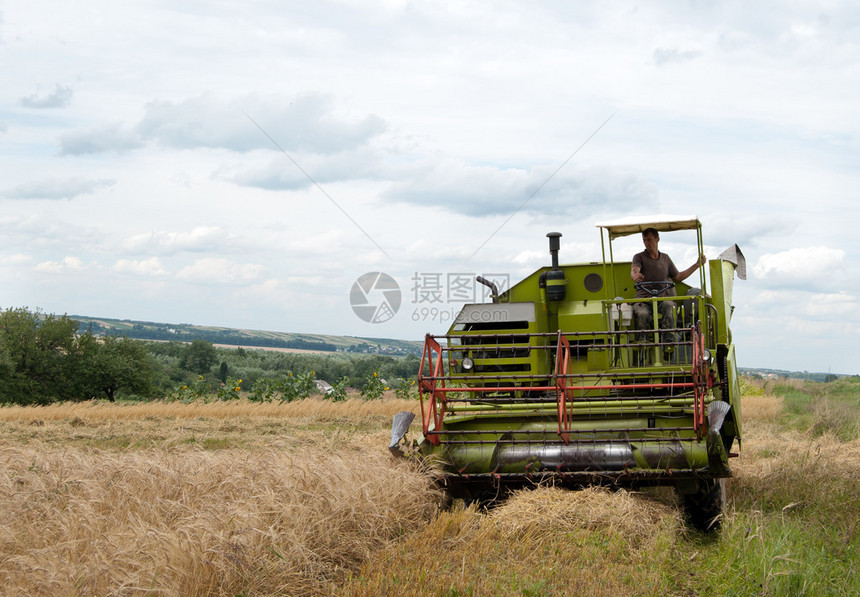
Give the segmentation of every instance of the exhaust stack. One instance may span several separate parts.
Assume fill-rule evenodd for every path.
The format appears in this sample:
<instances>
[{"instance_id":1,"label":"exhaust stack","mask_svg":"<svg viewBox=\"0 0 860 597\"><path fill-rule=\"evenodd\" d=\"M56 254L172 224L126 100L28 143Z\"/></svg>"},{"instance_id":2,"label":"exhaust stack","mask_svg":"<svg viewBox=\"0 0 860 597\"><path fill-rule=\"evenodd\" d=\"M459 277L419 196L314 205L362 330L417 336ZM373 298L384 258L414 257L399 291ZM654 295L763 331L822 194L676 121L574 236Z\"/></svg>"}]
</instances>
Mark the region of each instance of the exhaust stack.
<instances>
[{"instance_id":1,"label":"exhaust stack","mask_svg":"<svg viewBox=\"0 0 860 597\"><path fill-rule=\"evenodd\" d=\"M551 257L553 270L558 270L558 254L560 247L560 238L562 234L558 232L551 232L546 235L549 239L549 250Z\"/></svg>"},{"instance_id":2,"label":"exhaust stack","mask_svg":"<svg viewBox=\"0 0 860 597\"><path fill-rule=\"evenodd\" d=\"M476 281L486 286L490 289L491 293L491 299L493 303L499 303L499 293L497 285L494 282L490 281L479 275L476 277Z\"/></svg>"},{"instance_id":3,"label":"exhaust stack","mask_svg":"<svg viewBox=\"0 0 860 597\"><path fill-rule=\"evenodd\" d=\"M547 301L561 301L565 299L566 293L566 280L563 271L559 269L558 260L558 254L560 246L560 238L562 234L558 232L551 232L546 235L549 239L549 249L551 256L552 264L552 268L549 272L544 272L543 282L545 284L546 296Z\"/></svg>"}]
</instances>

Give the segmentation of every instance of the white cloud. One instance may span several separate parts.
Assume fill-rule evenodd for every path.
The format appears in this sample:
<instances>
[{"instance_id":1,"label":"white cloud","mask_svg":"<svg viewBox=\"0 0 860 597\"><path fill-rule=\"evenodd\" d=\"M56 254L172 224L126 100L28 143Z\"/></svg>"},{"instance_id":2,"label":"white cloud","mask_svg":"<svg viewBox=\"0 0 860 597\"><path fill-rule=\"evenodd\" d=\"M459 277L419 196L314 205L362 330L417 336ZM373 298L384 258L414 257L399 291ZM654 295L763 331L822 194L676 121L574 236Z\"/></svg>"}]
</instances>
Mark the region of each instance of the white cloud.
<instances>
[{"instance_id":1,"label":"white cloud","mask_svg":"<svg viewBox=\"0 0 860 597\"><path fill-rule=\"evenodd\" d=\"M361 146L384 131L386 125L379 116L369 115L356 119L346 119L336 114L333 96L316 93L306 93L292 96L250 94L226 102L209 95L194 97L180 101L156 100L147 103L142 119L129 130L118 123L105 124L68 133L61 137L61 154L78 154L137 149L145 142L155 142L164 147L177 149L220 148L238 152L245 152L262 149L274 151L304 151L323 154L331 154Z\"/></svg>"},{"instance_id":2,"label":"white cloud","mask_svg":"<svg viewBox=\"0 0 860 597\"><path fill-rule=\"evenodd\" d=\"M271 306L276 305L282 308L289 303L291 296L290 288L291 284L285 284L274 278L269 278L253 284L249 286L244 286L236 290L233 296L242 299L242 303L261 303Z\"/></svg>"},{"instance_id":3,"label":"white cloud","mask_svg":"<svg viewBox=\"0 0 860 597\"><path fill-rule=\"evenodd\" d=\"M332 282L327 278L320 276L291 276L286 279L286 283L294 285L309 286L318 286ZM269 280L266 282L270 285L275 281L273 280Z\"/></svg>"},{"instance_id":4,"label":"white cloud","mask_svg":"<svg viewBox=\"0 0 860 597\"><path fill-rule=\"evenodd\" d=\"M66 199L71 199L81 195L86 195L94 193L100 189L109 188L115 185L116 181L112 179L85 179L78 177L72 177L64 179L52 178L22 183L2 193L2 196L15 199L47 199L51 200Z\"/></svg>"},{"instance_id":5,"label":"white cloud","mask_svg":"<svg viewBox=\"0 0 860 597\"><path fill-rule=\"evenodd\" d=\"M217 285L246 285L262 277L265 270L262 266L253 264L238 264L226 259L218 258L204 258L197 260L192 264L181 269L176 275L178 279L190 282Z\"/></svg>"},{"instance_id":6,"label":"white cloud","mask_svg":"<svg viewBox=\"0 0 860 597\"><path fill-rule=\"evenodd\" d=\"M145 276L163 276L169 273L164 267L157 257L153 257L145 260L135 260L123 259L117 260L113 267L114 271L121 273Z\"/></svg>"},{"instance_id":7,"label":"white cloud","mask_svg":"<svg viewBox=\"0 0 860 597\"><path fill-rule=\"evenodd\" d=\"M78 257L68 256L61 261L47 261L41 262L34 266L34 270L43 273L48 273L53 274L70 272L72 273L84 270L84 266L82 262Z\"/></svg>"},{"instance_id":8,"label":"white cloud","mask_svg":"<svg viewBox=\"0 0 860 597\"><path fill-rule=\"evenodd\" d=\"M838 324L840 320L855 326L856 316L860 310L860 300L857 296L844 292L827 294L813 294L807 303L803 315L813 320L828 319Z\"/></svg>"},{"instance_id":9,"label":"white cloud","mask_svg":"<svg viewBox=\"0 0 860 597\"><path fill-rule=\"evenodd\" d=\"M114 152L118 153L140 148L145 144L138 133L124 129L121 123L108 123L91 129L75 131L61 135L59 141L61 155L73 155L92 154L106 152Z\"/></svg>"},{"instance_id":10,"label":"white cloud","mask_svg":"<svg viewBox=\"0 0 860 597\"><path fill-rule=\"evenodd\" d=\"M512 262L519 264L527 264L532 265L542 259L546 256L545 252L533 250L526 250L520 252L512 258Z\"/></svg>"},{"instance_id":11,"label":"white cloud","mask_svg":"<svg viewBox=\"0 0 860 597\"><path fill-rule=\"evenodd\" d=\"M74 93L72 88L57 84L54 92L47 95L41 96L34 94L21 98L20 104L25 107L42 109L47 108L63 108L70 105Z\"/></svg>"},{"instance_id":12,"label":"white cloud","mask_svg":"<svg viewBox=\"0 0 860 597\"><path fill-rule=\"evenodd\" d=\"M794 215L786 213L736 213L732 211L722 213L718 212L709 216L704 223L706 227L707 241L722 250L734 244L738 244L745 253L749 253L751 249L766 244L775 237L788 235L801 226L801 219Z\"/></svg>"},{"instance_id":13,"label":"white cloud","mask_svg":"<svg viewBox=\"0 0 860 597\"><path fill-rule=\"evenodd\" d=\"M212 250L230 240L233 236L216 226L200 226L194 228L190 231L178 232L159 230L134 235L124 240L122 244L124 250L133 252L154 253L171 253L179 251L191 251L189 252Z\"/></svg>"},{"instance_id":14,"label":"white cloud","mask_svg":"<svg viewBox=\"0 0 860 597\"><path fill-rule=\"evenodd\" d=\"M690 61L702 56L702 52L695 50L685 50L683 51L676 48L664 48L663 47L655 49L653 56L655 64L662 66L674 62L683 62Z\"/></svg>"},{"instance_id":15,"label":"white cloud","mask_svg":"<svg viewBox=\"0 0 860 597\"><path fill-rule=\"evenodd\" d=\"M563 163L536 166L529 170L491 166L473 166L452 160L427 160L417 167L411 166L397 176L406 181L393 186L382 196L388 201L441 207L454 212L476 217L491 215L511 215L516 212L588 215L615 204L624 209L622 205L654 203L656 189L652 184L632 174L600 168L586 169L569 164L559 170Z\"/></svg>"},{"instance_id":16,"label":"white cloud","mask_svg":"<svg viewBox=\"0 0 860 597\"><path fill-rule=\"evenodd\" d=\"M6 263L12 265L22 265L30 263L34 259L29 255L17 253L0 257L0 263Z\"/></svg>"},{"instance_id":17,"label":"white cloud","mask_svg":"<svg viewBox=\"0 0 860 597\"><path fill-rule=\"evenodd\" d=\"M270 190L295 190L339 181L372 180L387 180L398 177L398 170L386 164L388 153L374 148L363 147L331 153L294 155L279 153L273 157L264 161L257 155L251 155L241 163L224 165L215 172L214 177L243 186L254 187Z\"/></svg>"},{"instance_id":18,"label":"white cloud","mask_svg":"<svg viewBox=\"0 0 860 597\"><path fill-rule=\"evenodd\" d=\"M303 254L308 253L322 255L330 255L341 251L342 243L344 232L336 227L331 229L317 234L313 234L299 238L289 239L288 246L290 250Z\"/></svg>"},{"instance_id":19,"label":"white cloud","mask_svg":"<svg viewBox=\"0 0 860 597\"><path fill-rule=\"evenodd\" d=\"M811 284L809 290L815 290L815 284L825 277L830 278L846 266L846 255L844 250L821 246L808 247L791 249L777 253L768 253L760 256L752 268L753 275L759 279L766 280L787 281L796 284Z\"/></svg>"},{"instance_id":20,"label":"white cloud","mask_svg":"<svg viewBox=\"0 0 860 597\"><path fill-rule=\"evenodd\" d=\"M799 291L794 289L764 290L756 292L750 301L738 307L747 315L758 317L770 316L774 313L784 313L796 319L800 318L807 321L819 322L823 320L848 321L851 315L858 312L860 305L860 298L856 295L846 291L830 293L815 292L815 288L809 287L807 292Z\"/></svg>"}]
</instances>

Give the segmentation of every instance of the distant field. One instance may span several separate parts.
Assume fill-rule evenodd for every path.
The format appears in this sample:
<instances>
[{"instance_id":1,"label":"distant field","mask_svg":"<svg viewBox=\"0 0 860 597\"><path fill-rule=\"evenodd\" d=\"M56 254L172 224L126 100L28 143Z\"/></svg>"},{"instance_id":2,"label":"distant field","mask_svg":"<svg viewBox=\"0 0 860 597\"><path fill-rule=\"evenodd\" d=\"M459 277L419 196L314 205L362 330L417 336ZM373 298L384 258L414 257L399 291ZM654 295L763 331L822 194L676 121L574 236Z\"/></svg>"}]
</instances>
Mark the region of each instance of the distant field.
<instances>
[{"instance_id":1,"label":"distant field","mask_svg":"<svg viewBox=\"0 0 860 597\"><path fill-rule=\"evenodd\" d=\"M252 350L262 350L287 353L322 354L331 354L331 351L314 350L294 348L271 347L248 345L244 346L233 344L228 344L214 343L213 346L219 348L233 350L240 348ZM170 340L148 340L148 342L170 342Z\"/></svg>"},{"instance_id":2,"label":"distant field","mask_svg":"<svg viewBox=\"0 0 860 597\"><path fill-rule=\"evenodd\" d=\"M860 395L846 384L827 392L801 385L745 385L744 413L746 438L737 461L722 532L705 537L685 527L671 491L560 491L549 487L521 493L487 513L461 506L445 509L425 470L387 455L390 416L402 409L417 410L417 402L393 399L331 403L317 398L287 404L246 402L109 404L100 402L0 409L0 594L7 595L457 595L860 595L860 445L855 425L860 419Z\"/></svg>"},{"instance_id":3,"label":"distant field","mask_svg":"<svg viewBox=\"0 0 860 597\"><path fill-rule=\"evenodd\" d=\"M232 349L243 348L257 350L264 350L276 352L306 354L331 354L330 351L315 350L291 348L271 347L264 347L248 345L249 346L240 346L229 344L217 344L217 343L212 346L227 349Z\"/></svg>"},{"instance_id":4,"label":"distant field","mask_svg":"<svg viewBox=\"0 0 860 597\"><path fill-rule=\"evenodd\" d=\"M312 352L325 352L346 351L360 353L373 353L393 355L420 354L423 344L417 341L382 338L367 338L321 334L312 334L242 329L180 323L170 323L112 319L73 315L69 316L78 322L81 330L89 330L98 335L124 335L128 337L153 341L170 341L189 342L200 339L229 348L240 346L248 348L274 348L306 350Z\"/></svg>"}]
</instances>

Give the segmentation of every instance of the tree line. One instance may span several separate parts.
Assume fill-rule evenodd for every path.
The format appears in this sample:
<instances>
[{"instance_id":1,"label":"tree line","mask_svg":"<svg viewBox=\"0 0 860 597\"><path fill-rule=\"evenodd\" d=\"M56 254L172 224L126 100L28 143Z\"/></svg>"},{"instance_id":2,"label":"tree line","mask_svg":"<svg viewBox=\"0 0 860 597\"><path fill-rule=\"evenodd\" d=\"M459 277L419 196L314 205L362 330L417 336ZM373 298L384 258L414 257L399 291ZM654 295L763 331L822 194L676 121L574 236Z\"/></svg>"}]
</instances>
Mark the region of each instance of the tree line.
<instances>
[{"instance_id":1,"label":"tree line","mask_svg":"<svg viewBox=\"0 0 860 597\"><path fill-rule=\"evenodd\" d=\"M78 323L68 317L32 312L23 308L10 308L0 314L0 402L21 404L45 404L59 400L82 400L99 396L114 401L120 390L148 395L152 392L150 363L145 347L138 342L123 338L97 338L90 333L78 334Z\"/></svg>"},{"instance_id":2,"label":"tree line","mask_svg":"<svg viewBox=\"0 0 860 597\"><path fill-rule=\"evenodd\" d=\"M349 355L342 353L310 354L284 353L261 350L216 348L210 341L198 338L190 342L154 342L123 337L95 335L91 329L81 332L78 322L65 315L59 316L21 308L8 308L0 314L0 403L29 405L68 400L77 401L101 398L113 401L123 397L144 400L188 397L188 388L196 388L196 396L208 392L224 394L224 388L232 388L230 396L237 397L239 390L256 396L271 396L272 388L289 389L291 380L324 380L341 389L348 386L363 390L369 387L396 386L411 387L418 370L420 359L416 356Z\"/></svg>"}]
</instances>

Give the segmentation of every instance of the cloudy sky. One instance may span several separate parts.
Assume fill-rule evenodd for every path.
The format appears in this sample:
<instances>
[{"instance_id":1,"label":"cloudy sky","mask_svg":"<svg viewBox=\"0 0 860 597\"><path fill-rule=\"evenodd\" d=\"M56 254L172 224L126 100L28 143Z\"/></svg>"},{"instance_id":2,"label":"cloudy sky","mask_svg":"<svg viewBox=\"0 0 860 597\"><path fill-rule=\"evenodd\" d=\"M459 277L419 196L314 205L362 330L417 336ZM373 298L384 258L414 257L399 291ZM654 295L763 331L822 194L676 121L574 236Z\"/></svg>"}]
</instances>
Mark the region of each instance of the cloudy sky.
<instances>
[{"instance_id":1,"label":"cloudy sky","mask_svg":"<svg viewBox=\"0 0 860 597\"><path fill-rule=\"evenodd\" d=\"M860 188L860 6L852 2L491 2L332 0L301 2L165 0L56 2L8 0L0 6L1 103L0 116L0 307L40 308L46 312L284 331L420 339L426 331L442 333L462 301L428 302L431 284L465 274L508 274L513 281L548 262L545 233L562 231L562 263L600 259L600 237L594 223L630 215L695 214L702 219L709 258L736 242L748 257L749 279L736 282L734 332L741 366L860 374L860 282L857 193ZM398 313L383 323L366 323L349 306L354 280L374 270L392 275L404 294ZM695 256L687 237L664 234L661 245L683 269ZM640 249L638 241L616 248L622 255Z\"/></svg>"}]
</instances>

